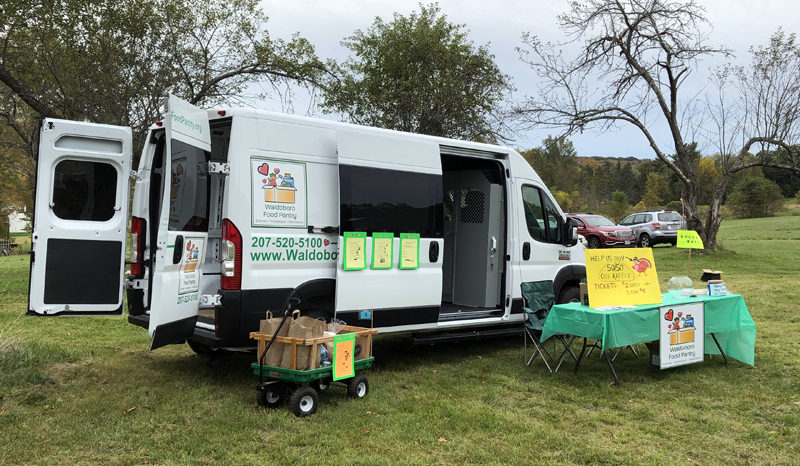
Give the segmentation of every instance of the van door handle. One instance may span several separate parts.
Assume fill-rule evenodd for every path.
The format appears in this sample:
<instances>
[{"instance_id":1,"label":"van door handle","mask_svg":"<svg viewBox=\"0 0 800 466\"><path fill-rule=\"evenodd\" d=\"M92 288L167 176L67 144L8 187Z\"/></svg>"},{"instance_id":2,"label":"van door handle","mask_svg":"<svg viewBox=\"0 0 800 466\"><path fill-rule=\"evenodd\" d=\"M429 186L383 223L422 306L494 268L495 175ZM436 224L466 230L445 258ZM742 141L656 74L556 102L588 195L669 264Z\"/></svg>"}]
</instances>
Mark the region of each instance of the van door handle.
<instances>
[{"instance_id":1,"label":"van door handle","mask_svg":"<svg viewBox=\"0 0 800 466\"><path fill-rule=\"evenodd\" d=\"M173 256L172 260L173 264L177 264L180 262L182 255L184 239L182 235L178 235L176 238L173 252Z\"/></svg>"},{"instance_id":2,"label":"van door handle","mask_svg":"<svg viewBox=\"0 0 800 466\"><path fill-rule=\"evenodd\" d=\"M525 242L523 243L522 256L523 260L527 260L526 261L530 259L531 251L531 247L530 242Z\"/></svg>"},{"instance_id":3,"label":"van door handle","mask_svg":"<svg viewBox=\"0 0 800 466\"><path fill-rule=\"evenodd\" d=\"M440 249L437 241L432 241L429 246L429 259L430 263L437 263L438 261Z\"/></svg>"},{"instance_id":4,"label":"van door handle","mask_svg":"<svg viewBox=\"0 0 800 466\"><path fill-rule=\"evenodd\" d=\"M336 226L331 226L317 227L310 225L307 228L308 233L313 234L328 233L326 234L334 233L338 234L340 229Z\"/></svg>"}]
</instances>

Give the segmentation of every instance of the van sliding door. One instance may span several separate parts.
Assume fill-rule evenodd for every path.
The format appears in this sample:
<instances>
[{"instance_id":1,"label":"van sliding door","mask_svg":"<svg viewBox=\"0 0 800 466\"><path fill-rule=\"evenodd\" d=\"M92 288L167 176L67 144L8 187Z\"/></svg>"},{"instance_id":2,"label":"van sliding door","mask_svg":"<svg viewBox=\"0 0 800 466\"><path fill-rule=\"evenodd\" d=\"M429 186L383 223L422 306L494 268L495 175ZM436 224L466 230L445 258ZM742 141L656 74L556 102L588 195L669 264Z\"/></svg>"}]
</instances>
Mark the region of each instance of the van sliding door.
<instances>
[{"instance_id":1,"label":"van sliding door","mask_svg":"<svg viewBox=\"0 0 800 466\"><path fill-rule=\"evenodd\" d=\"M339 163L339 250L336 279L336 316L344 312L375 310L373 326L397 326L436 322L441 301L443 250L442 175L439 145L398 135L379 135L340 131L337 135Z\"/></svg>"}]
</instances>

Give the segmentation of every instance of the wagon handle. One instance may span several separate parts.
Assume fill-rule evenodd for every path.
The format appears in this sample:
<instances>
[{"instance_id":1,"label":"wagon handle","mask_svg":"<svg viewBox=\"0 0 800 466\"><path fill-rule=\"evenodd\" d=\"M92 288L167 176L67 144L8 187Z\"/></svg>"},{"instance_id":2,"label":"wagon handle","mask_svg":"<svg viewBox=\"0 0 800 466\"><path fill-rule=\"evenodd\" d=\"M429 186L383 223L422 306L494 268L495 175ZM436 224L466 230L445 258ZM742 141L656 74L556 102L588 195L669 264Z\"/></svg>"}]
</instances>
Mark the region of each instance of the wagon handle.
<instances>
[{"instance_id":1,"label":"wagon handle","mask_svg":"<svg viewBox=\"0 0 800 466\"><path fill-rule=\"evenodd\" d=\"M279 332L289 316L294 313L290 312L291 308L298 305L300 301L298 297L290 297L287 301L286 306L284 310L282 319L272 336L271 340L266 343L264 351L261 354L259 358L259 387L263 382L263 368L265 356L272 345L275 341Z\"/></svg>"}]
</instances>

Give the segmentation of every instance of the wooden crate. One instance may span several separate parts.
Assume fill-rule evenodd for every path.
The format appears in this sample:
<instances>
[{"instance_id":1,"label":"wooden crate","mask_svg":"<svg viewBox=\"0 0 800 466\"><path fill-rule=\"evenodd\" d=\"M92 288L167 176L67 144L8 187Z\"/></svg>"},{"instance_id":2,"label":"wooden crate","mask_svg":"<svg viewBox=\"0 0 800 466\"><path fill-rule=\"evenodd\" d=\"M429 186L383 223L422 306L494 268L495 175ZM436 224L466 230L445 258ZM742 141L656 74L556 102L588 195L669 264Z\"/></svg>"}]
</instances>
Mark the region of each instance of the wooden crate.
<instances>
[{"instance_id":1,"label":"wooden crate","mask_svg":"<svg viewBox=\"0 0 800 466\"><path fill-rule=\"evenodd\" d=\"M298 346L311 346L310 366L311 370L317 367L317 362L320 352L319 345L333 342L334 336L331 335L308 339L305 339L280 336L276 337L276 342L289 344L291 348L291 364L289 369L296 370L297 364L297 354ZM355 360L364 359L372 355L372 336L379 332L375 329L343 325L337 335L355 333L356 342L362 344L362 351ZM258 342L257 358L261 358L260 357L266 347L266 343L271 340L272 335L263 334L258 332L250 332L250 338Z\"/></svg>"}]
</instances>

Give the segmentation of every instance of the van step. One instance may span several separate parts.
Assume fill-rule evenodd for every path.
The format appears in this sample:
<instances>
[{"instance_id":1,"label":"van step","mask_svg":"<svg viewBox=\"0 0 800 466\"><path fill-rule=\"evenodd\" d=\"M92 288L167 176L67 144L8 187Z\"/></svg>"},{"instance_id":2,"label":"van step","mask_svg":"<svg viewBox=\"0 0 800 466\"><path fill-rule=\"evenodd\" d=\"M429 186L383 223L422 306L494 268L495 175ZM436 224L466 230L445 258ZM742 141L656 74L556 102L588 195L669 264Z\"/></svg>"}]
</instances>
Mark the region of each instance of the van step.
<instances>
[{"instance_id":1,"label":"van step","mask_svg":"<svg viewBox=\"0 0 800 466\"><path fill-rule=\"evenodd\" d=\"M452 332L412 334L411 339L412 343L416 345L431 344L467 340L479 340L483 338L493 338L503 336L522 336L522 325L515 325L509 326L486 329Z\"/></svg>"},{"instance_id":2,"label":"van step","mask_svg":"<svg viewBox=\"0 0 800 466\"><path fill-rule=\"evenodd\" d=\"M439 314L438 322L443 322L457 320L465 320L495 317L499 317L504 314L504 310L474 310L470 311L466 311L444 312Z\"/></svg>"}]
</instances>

